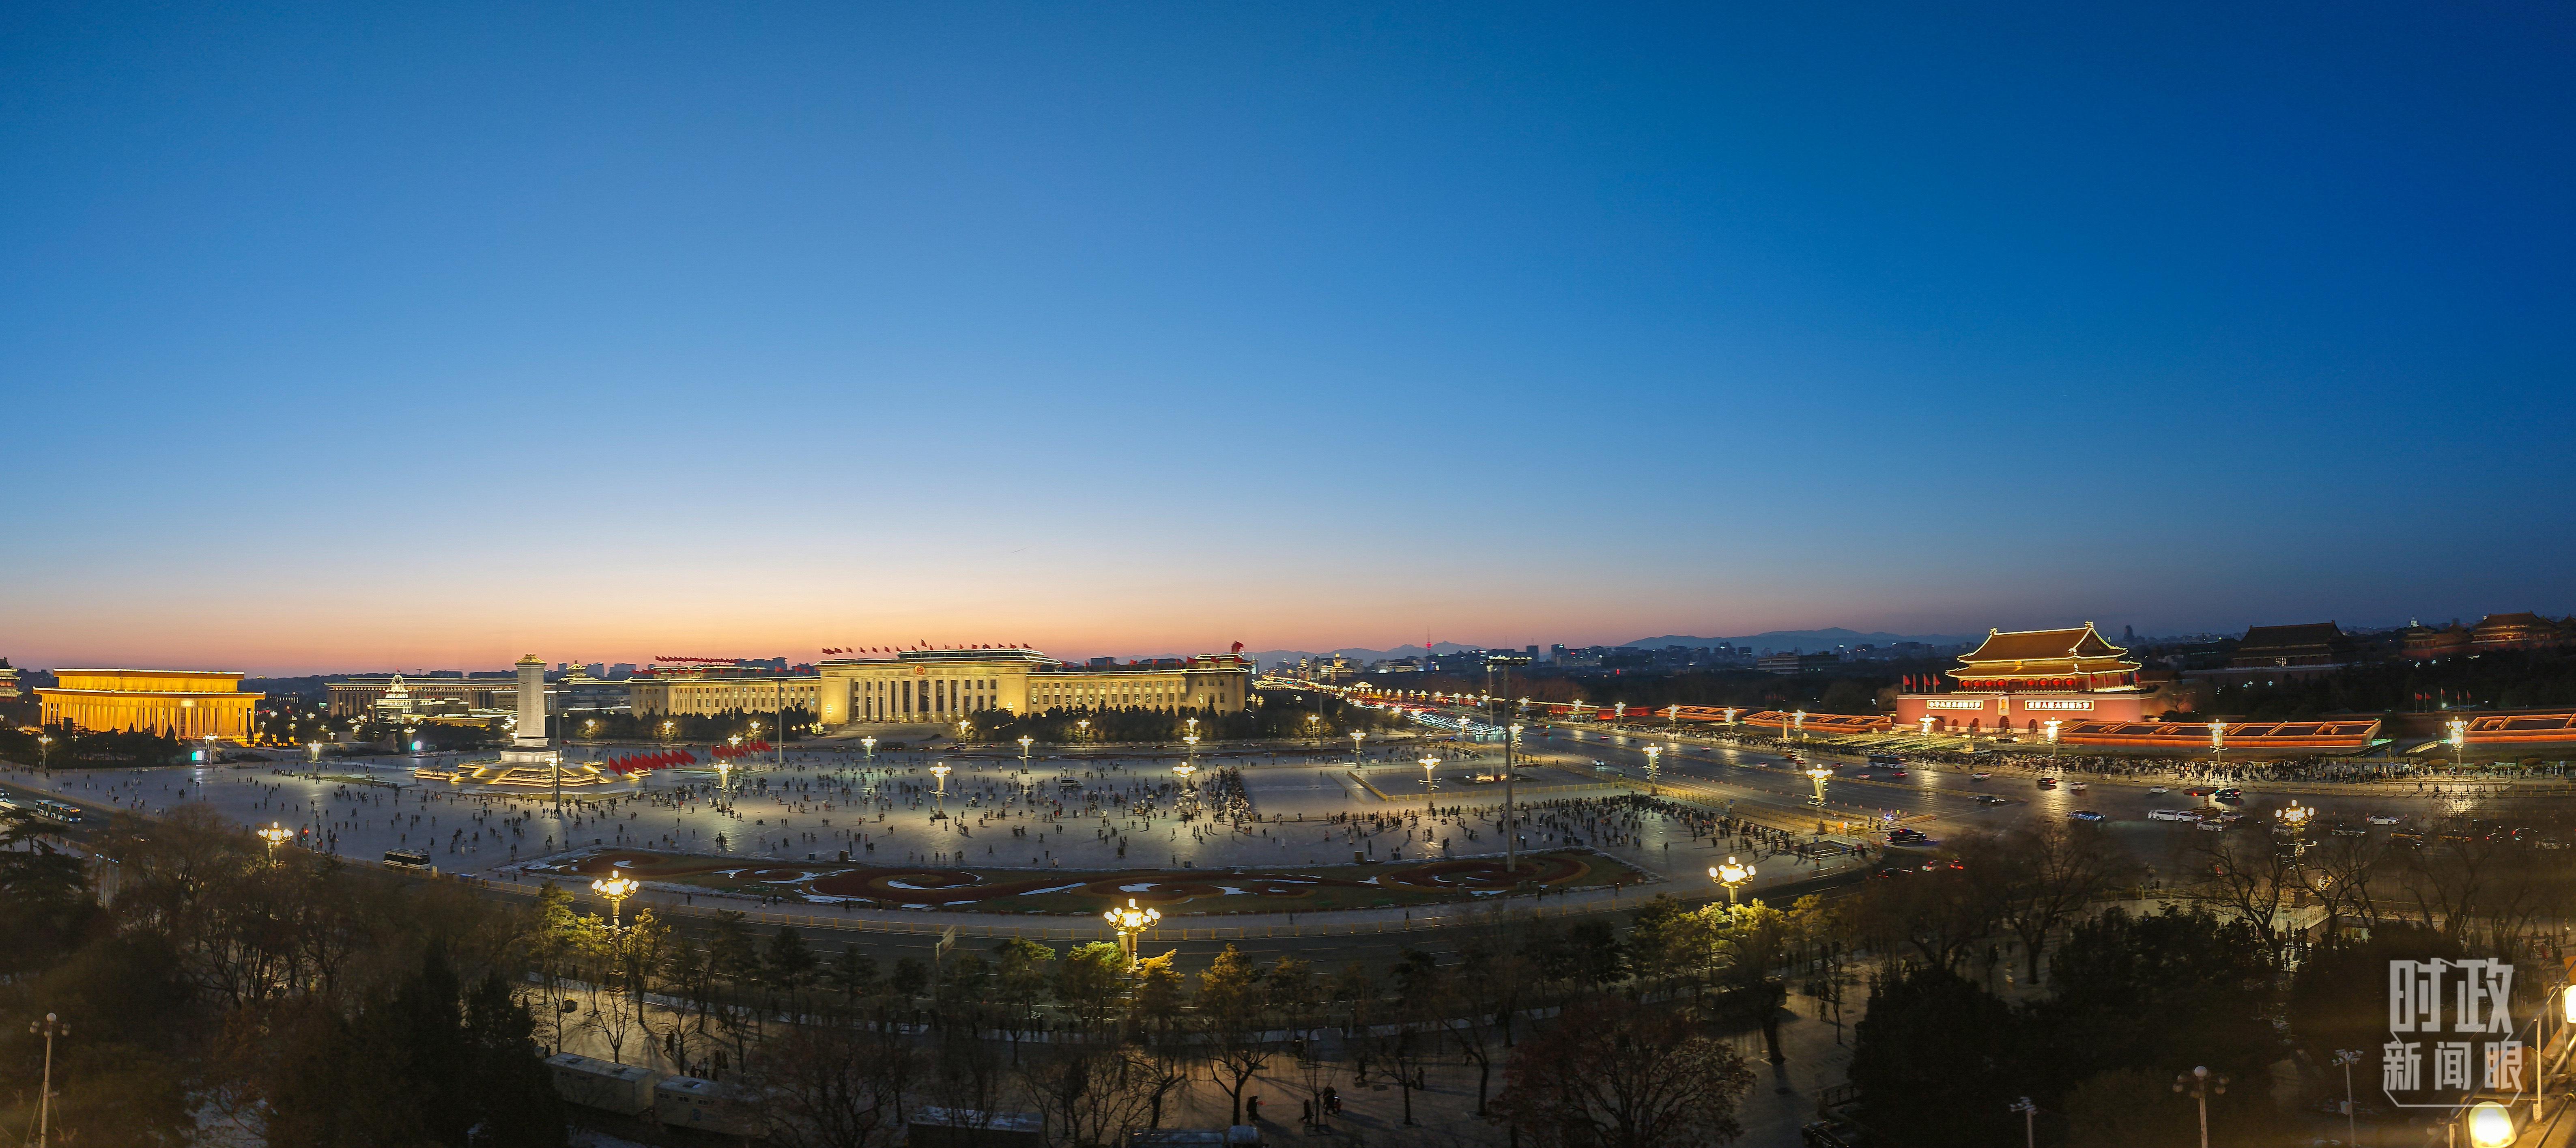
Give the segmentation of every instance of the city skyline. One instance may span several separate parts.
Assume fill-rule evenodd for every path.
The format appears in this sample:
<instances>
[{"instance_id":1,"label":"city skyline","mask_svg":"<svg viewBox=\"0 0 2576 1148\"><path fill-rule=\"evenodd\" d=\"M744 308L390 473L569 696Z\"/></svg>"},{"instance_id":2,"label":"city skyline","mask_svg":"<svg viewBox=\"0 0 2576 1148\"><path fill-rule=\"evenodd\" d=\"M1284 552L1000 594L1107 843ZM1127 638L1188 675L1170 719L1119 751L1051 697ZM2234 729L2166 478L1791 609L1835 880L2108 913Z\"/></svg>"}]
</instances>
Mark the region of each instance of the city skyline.
<instances>
[{"instance_id":1,"label":"city skyline","mask_svg":"<svg viewBox=\"0 0 2576 1148\"><path fill-rule=\"evenodd\" d=\"M1458 641L1512 646L1821 627L1947 634L2092 621L2163 634L2332 618L2357 626L2576 609L2562 336L2569 299L2564 13L2361 10L2324 35L2298 13L2230 10L1760 13L1141 9L1120 12L644 9L612 26L569 11L229 12L142 23L105 12L27 7L0 17L19 99L0 131L18 210L0 222L0 372L16 418L0 655L31 666L118 662L307 672L373 665L496 665L529 650L621 662L676 648L780 652L909 641L1026 640L1067 656Z\"/></svg>"}]
</instances>

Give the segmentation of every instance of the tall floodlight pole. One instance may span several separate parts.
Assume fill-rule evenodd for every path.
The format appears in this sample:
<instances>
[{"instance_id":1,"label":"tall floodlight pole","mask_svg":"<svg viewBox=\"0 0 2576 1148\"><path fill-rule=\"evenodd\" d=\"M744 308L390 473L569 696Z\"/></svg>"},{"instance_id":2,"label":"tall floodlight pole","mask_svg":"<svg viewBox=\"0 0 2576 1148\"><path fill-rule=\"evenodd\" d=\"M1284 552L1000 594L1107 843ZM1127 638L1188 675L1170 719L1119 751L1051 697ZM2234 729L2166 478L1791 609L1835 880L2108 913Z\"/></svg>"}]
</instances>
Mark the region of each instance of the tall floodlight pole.
<instances>
[{"instance_id":1,"label":"tall floodlight pole","mask_svg":"<svg viewBox=\"0 0 2576 1148\"><path fill-rule=\"evenodd\" d=\"M1516 873L1517 866L1516 851L1517 840L1515 811L1514 762L1516 740L1524 726L1515 722L1507 727L1506 756L1504 775L1505 791L1504 828L1507 851L1507 875Z\"/></svg>"}]
</instances>

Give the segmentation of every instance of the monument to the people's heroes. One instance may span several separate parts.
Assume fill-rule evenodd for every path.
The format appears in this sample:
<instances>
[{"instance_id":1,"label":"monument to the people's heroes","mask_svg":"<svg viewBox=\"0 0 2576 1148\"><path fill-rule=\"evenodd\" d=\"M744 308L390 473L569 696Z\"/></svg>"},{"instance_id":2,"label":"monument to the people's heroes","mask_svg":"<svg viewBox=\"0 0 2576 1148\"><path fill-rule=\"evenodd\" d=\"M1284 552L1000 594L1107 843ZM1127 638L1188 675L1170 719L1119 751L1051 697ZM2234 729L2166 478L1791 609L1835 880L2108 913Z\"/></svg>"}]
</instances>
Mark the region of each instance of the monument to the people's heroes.
<instances>
[{"instance_id":1,"label":"monument to the people's heroes","mask_svg":"<svg viewBox=\"0 0 2576 1148\"><path fill-rule=\"evenodd\" d=\"M544 663L532 653L517 660L517 714L513 743L502 751L501 765L504 769L557 770L561 753L551 748L547 732Z\"/></svg>"}]
</instances>

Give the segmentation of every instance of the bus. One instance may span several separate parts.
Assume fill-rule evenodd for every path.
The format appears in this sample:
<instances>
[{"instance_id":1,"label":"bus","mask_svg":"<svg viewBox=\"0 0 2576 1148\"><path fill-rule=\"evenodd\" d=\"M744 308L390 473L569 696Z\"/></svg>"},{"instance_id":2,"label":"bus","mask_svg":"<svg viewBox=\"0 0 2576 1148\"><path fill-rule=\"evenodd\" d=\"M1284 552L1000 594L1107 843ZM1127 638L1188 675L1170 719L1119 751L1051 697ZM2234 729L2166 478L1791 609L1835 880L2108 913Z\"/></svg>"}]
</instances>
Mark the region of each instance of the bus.
<instances>
[{"instance_id":1,"label":"bus","mask_svg":"<svg viewBox=\"0 0 2576 1148\"><path fill-rule=\"evenodd\" d=\"M1867 755L1867 764L1872 767L1901 767L1905 762L1904 757L1898 753L1883 751L1873 751Z\"/></svg>"},{"instance_id":2,"label":"bus","mask_svg":"<svg viewBox=\"0 0 2576 1148\"><path fill-rule=\"evenodd\" d=\"M74 805L49 799L35 799L28 803L39 815L68 824L80 824L83 819L83 812Z\"/></svg>"},{"instance_id":3,"label":"bus","mask_svg":"<svg viewBox=\"0 0 2576 1148\"><path fill-rule=\"evenodd\" d=\"M426 852L418 850L398 849L385 851L382 863L386 868L420 871L428 871L431 867L430 858Z\"/></svg>"}]
</instances>

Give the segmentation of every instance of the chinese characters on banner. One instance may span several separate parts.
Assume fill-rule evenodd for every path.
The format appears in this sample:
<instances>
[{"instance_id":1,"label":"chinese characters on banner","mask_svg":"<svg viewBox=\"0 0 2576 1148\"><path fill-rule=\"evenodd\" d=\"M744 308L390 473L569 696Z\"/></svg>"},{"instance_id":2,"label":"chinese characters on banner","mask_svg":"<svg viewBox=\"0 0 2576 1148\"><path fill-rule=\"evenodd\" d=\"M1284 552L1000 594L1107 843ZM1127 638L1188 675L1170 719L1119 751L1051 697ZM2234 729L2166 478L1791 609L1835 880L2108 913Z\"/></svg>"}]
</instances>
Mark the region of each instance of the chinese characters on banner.
<instances>
[{"instance_id":1,"label":"chinese characters on banner","mask_svg":"<svg viewBox=\"0 0 2576 1148\"><path fill-rule=\"evenodd\" d=\"M2422 962L2401 960L2389 962L2388 1009L2390 1040L2381 1048L2382 1088L2392 1103L2402 1107L2452 1107L2468 1092L2517 1094L2523 1090L2524 1043L2515 1037L2508 1005L2514 972L2511 964L2491 959L2435 960Z\"/></svg>"}]
</instances>

